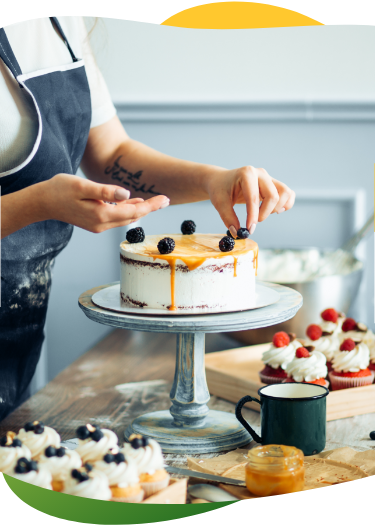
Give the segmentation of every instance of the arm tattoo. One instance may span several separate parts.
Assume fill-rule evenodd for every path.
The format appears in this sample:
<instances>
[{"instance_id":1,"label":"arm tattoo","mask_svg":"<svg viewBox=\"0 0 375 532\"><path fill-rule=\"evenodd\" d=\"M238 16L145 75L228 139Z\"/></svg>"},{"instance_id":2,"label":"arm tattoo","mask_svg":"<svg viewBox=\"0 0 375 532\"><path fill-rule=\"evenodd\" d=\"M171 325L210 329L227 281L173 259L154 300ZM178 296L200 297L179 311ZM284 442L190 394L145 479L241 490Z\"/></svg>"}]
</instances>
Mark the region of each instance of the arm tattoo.
<instances>
[{"instance_id":1,"label":"arm tattoo","mask_svg":"<svg viewBox=\"0 0 375 532\"><path fill-rule=\"evenodd\" d=\"M154 190L154 185L149 186L144 182L142 183L140 179L143 173L143 170L140 170L135 173L130 172L124 168L120 164L120 160L122 156L121 154L114 162L112 166L108 166L105 170L105 175L110 175L110 178L114 181L118 181L125 186L132 189L136 192L141 192L145 194L160 195L160 193Z\"/></svg>"}]
</instances>

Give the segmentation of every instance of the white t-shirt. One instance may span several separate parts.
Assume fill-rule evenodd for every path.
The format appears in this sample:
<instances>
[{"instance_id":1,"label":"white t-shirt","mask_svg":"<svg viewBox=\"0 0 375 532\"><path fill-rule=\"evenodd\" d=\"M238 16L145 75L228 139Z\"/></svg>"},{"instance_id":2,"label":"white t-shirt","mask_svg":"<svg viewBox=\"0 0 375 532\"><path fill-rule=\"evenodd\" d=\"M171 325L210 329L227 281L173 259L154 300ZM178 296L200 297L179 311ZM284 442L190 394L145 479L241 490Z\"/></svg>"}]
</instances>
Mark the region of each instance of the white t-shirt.
<instances>
[{"instance_id":1,"label":"white t-shirt","mask_svg":"<svg viewBox=\"0 0 375 532\"><path fill-rule=\"evenodd\" d=\"M20 88L17 82L2 60L0 58L0 174L16 167L27 159L35 143L38 131L38 121L36 111L30 96ZM61 38L52 25L49 18L43 18L15 24L4 28L9 41L23 74L71 63L72 59L68 50ZM106 122L116 114L107 86L97 65L90 46L89 39L83 17L59 17L58 19L75 55L79 59L84 59L91 94L92 112L91 128Z\"/></svg>"}]
</instances>

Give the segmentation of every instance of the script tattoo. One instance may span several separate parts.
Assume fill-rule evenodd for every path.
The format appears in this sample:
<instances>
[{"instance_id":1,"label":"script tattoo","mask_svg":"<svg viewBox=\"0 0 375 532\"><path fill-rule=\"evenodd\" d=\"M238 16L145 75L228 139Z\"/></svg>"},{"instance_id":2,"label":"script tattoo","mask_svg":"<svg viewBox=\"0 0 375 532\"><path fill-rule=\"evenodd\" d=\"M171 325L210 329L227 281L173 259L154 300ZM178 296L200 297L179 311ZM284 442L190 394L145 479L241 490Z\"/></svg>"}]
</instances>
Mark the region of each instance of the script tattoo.
<instances>
[{"instance_id":1,"label":"script tattoo","mask_svg":"<svg viewBox=\"0 0 375 532\"><path fill-rule=\"evenodd\" d=\"M155 185L148 186L145 182L141 183L141 177L144 171L140 170L135 173L129 171L120 165L120 160L122 156L121 154L114 162L112 166L108 166L105 170L105 175L110 175L112 180L117 181L123 184L124 186L134 190L136 192L141 192L145 194L158 195L161 194L153 189Z\"/></svg>"}]
</instances>

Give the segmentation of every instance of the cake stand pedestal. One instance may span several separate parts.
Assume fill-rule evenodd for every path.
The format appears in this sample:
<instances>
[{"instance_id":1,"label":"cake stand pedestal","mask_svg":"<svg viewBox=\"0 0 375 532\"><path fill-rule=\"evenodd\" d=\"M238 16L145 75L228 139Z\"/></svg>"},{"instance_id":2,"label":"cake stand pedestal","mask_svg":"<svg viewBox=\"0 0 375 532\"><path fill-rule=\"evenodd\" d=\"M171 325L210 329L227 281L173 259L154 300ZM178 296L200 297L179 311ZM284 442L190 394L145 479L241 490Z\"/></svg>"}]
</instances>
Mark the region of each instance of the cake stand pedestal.
<instances>
[{"instance_id":1,"label":"cake stand pedestal","mask_svg":"<svg viewBox=\"0 0 375 532\"><path fill-rule=\"evenodd\" d=\"M125 329L152 332L175 333L177 337L176 364L175 375L170 395L172 405L169 410L147 413L136 418L126 430L124 435L128 439L132 432L151 437L158 441L164 453L187 454L196 454L217 452L231 450L248 444L252 438L243 428L233 414L214 410L210 411L207 406L210 396L206 381L204 356L205 352L205 334L259 328L274 325L291 319L302 305L302 296L297 292L287 287L269 283L261 283L279 292L280 298L278 302L266 307L244 311L215 314L197 315L152 315L148 309L144 315L116 312L98 307L91 300L92 295L98 291L111 285L100 286L83 293L79 299L79 305L87 317L102 324Z\"/></svg>"}]
</instances>

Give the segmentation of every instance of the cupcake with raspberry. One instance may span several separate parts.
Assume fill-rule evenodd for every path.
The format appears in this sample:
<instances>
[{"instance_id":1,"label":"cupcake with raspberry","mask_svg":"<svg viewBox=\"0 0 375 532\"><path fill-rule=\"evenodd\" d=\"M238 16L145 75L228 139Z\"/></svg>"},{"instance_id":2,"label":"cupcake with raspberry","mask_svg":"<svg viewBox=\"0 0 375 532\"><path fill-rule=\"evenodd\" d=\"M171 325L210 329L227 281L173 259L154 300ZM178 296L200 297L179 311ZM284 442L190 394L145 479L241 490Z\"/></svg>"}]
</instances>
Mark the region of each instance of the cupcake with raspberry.
<instances>
[{"instance_id":1,"label":"cupcake with raspberry","mask_svg":"<svg viewBox=\"0 0 375 532\"><path fill-rule=\"evenodd\" d=\"M330 386L326 378L328 372L326 364L326 357L312 346L307 347L299 347L296 351L295 356L291 362L287 365L286 370L288 377L282 382L294 382L316 384L327 387Z\"/></svg>"},{"instance_id":2,"label":"cupcake with raspberry","mask_svg":"<svg viewBox=\"0 0 375 532\"><path fill-rule=\"evenodd\" d=\"M329 372L332 368L332 362L333 354L339 349L340 343L339 336L336 334L323 334L323 330L320 325L312 324L307 327L306 332L307 339L303 341L304 346L313 346L317 351L322 353L325 357L328 370Z\"/></svg>"},{"instance_id":3,"label":"cupcake with raspberry","mask_svg":"<svg viewBox=\"0 0 375 532\"><path fill-rule=\"evenodd\" d=\"M14 469L17 464L17 461L21 458L27 458L29 461L31 458L31 453L29 449L17 438L15 433L9 431L6 435L0 439L0 472L10 475Z\"/></svg>"},{"instance_id":4,"label":"cupcake with raspberry","mask_svg":"<svg viewBox=\"0 0 375 532\"><path fill-rule=\"evenodd\" d=\"M35 461L24 458L19 458L15 466L9 475L17 479L39 487L51 490L52 488L52 477L50 471Z\"/></svg>"},{"instance_id":5,"label":"cupcake with raspberry","mask_svg":"<svg viewBox=\"0 0 375 532\"><path fill-rule=\"evenodd\" d=\"M102 472L107 476L112 495L112 500L118 502L123 502L138 503L142 501L144 497L144 492L140 486L138 473L136 463L128 456L126 460L123 452L113 451L109 451L99 461L95 462L95 469Z\"/></svg>"},{"instance_id":6,"label":"cupcake with raspberry","mask_svg":"<svg viewBox=\"0 0 375 532\"><path fill-rule=\"evenodd\" d=\"M153 494L168 486L170 478L168 473L164 470L164 460L160 445L153 439L134 434L129 437L129 443L125 443L124 447L121 449L126 459L133 460L136 465L139 477L140 484L145 493L145 498Z\"/></svg>"},{"instance_id":7,"label":"cupcake with raspberry","mask_svg":"<svg viewBox=\"0 0 375 532\"><path fill-rule=\"evenodd\" d=\"M82 463L81 459L78 453L73 450L66 449L65 447L48 446L39 459L39 463L49 470L52 476L52 489L59 492L63 491L64 483L72 470L81 467Z\"/></svg>"},{"instance_id":8,"label":"cupcake with raspberry","mask_svg":"<svg viewBox=\"0 0 375 532\"><path fill-rule=\"evenodd\" d=\"M59 435L53 428L44 426L43 422L35 421L26 423L23 429L20 430L17 437L24 445L30 449L32 459L38 460L48 446L52 445L55 446L59 446L61 440Z\"/></svg>"},{"instance_id":9,"label":"cupcake with raspberry","mask_svg":"<svg viewBox=\"0 0 375 532\"><path fill-rule=\"evenodd\" d=\"M364 324L360 322L356 322L353 318L346 318L342 325L342 332L340 335L341 342L342 341L347 338L352 338L355 342L359 342L363 341L368 347L370 352L370 361L375 360L375 336L373 332ZM375 369L371 366L370 369ZM372 366L372 363L369 364Z\"/></svg>"},{"instance_id":10,"label":"cupcake with raspberry","mask_svg":"<svg viewBox=\"0 0 375 532\"><path fill-rule=\"evenodd\" d=\"M80 468L72 470L69 475L64 484L64 488L61 493L99 500L110 500L112 496L111 490L110 490L107 476L103 472L96 470L91 464L87 464Z\"/></svg>"},{"instance_id":11,"label":"cupcake with raspberry","mask_svg":"<svg viewBox=\"0 0 375 532\"><path fill-rule=\"evenodd\" d=\"M352 338L346 338L342 343L338 351L334 354L332 362L332 370L329 374L332 390L337 390L368 385L372 384L374 380L374 373L369 369L370 361L370 354L368 346L363 342L356 343Z\"/></svg>"},{"instance_id":12,"label":"cupcake with raspberry","mask_svg":"<svg viewBox=\"0 0 375 532\"><path fill-rule=\"evenodd\" d=\"M273 336L273 341L269 349L263 353L262 360L265 366L259 373L259 376L262 383L267 384L282 383L288 376L285 370L287 365L295 356L296 349L303 345L295 339L295 335L280 331Z\"/></svg>"},{"instance_id":13,"label":"cupcake with raspberry","mask_svg":"<svg viewBox=\"0 0 375 532\"><path fill-rule=\"evenodd\" d=\"M83 463L88 462L95 462L101 459L105 453L112 449L118 450L118 439L115 433L108 429L102 429L95 425L87 424L77 428L76 435L79 441L76 451L80 456Z\"/></svg>"},{"instance_id":14,"label":"cupcake with raspberry","mask_svg":"<svg viewBox=\"0 0 375 532\"><path fill-rule=\"evenodd\" d=\"M323 336L330 335L337 335L341 332L341 328L343 323L345 319L345 314L337 311L333 308L326 308L321 314L322 321L319 324L323 332Z\"/></svg>"}]
</instances>

